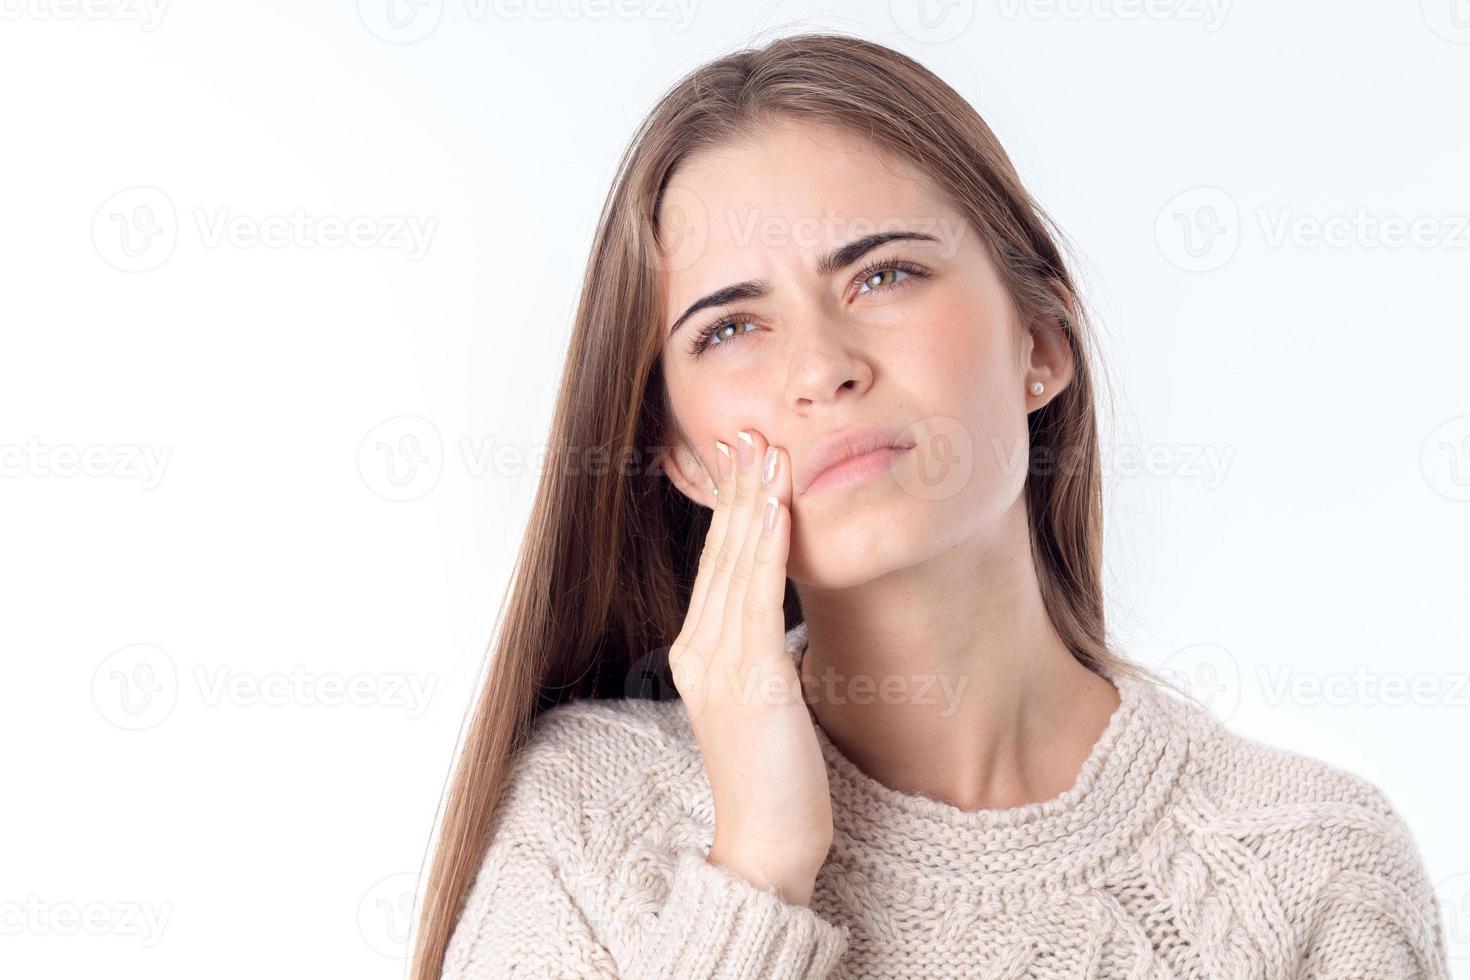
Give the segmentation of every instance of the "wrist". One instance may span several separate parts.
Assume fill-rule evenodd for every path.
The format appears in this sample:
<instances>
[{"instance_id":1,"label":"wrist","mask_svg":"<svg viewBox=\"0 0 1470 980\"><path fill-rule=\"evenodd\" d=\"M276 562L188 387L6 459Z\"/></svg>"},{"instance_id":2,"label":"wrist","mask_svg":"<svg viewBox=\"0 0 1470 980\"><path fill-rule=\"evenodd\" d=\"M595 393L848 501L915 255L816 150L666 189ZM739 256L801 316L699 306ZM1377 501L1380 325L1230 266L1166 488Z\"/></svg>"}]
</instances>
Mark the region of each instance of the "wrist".
<instances>
[{"instance_id":1,"label":"wrist","mask_svg":"<svg viewBox=\"0 0 1470 980\"><path fill-rule=\"evenodd\" d=\"M783 901L795 905L809 905L815 885L816 869L809 861L778 859L768 854L760 855L747 854L737 849L724 848L717 842L705 857L708 862L725 868L760 889L776 892Z\"/></svg>"}]
</instances>

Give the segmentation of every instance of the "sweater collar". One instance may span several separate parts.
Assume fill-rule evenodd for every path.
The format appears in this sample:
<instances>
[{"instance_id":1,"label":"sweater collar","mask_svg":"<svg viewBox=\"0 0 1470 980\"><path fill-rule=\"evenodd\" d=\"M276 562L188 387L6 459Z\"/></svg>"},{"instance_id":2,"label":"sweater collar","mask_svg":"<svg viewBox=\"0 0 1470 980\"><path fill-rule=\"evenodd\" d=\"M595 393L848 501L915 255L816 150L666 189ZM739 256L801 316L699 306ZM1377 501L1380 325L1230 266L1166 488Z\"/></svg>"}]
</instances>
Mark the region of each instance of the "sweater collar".
<instances>
[{"instance_id":1,"label":"sweater collar","mask_svg":"<svg viewBox=\"0 0 1470 980\"><path fill-rule=\"evenodd\" d=\"M833 801L834 839L829 861L884 879L907 879L915 883L942 879L964 891L993 892L1065 889L1093 882L1111 859L1133 848L1163 816L1176 788L1187 750L1186 726L1173 716L1172 702L1147 681L1103 667L1097 671L1118 689L1120 702L1081 767L1072 786L1055 797L1010 808L965 810L920 794L908 794L886 786L864 772L836 747L819 724L813 724L827 765ZM806 650L806 625L804 621L786 633L786 648L798 662Z\"/></svg>"}]
</instances>

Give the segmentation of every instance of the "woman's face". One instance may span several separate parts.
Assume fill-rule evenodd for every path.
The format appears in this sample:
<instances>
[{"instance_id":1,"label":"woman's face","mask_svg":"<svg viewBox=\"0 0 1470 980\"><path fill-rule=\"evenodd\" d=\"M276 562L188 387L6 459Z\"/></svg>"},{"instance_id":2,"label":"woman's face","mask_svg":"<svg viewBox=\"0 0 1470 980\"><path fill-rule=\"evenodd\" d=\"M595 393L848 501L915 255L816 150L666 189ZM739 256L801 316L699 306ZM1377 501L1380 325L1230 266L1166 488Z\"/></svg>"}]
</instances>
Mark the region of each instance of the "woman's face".
<instances>
[{"instance_id":1,"label":"woman's face","mask_svg":"<svg viewBox=\"0 0 1470 980\"><path fill-rule=\"evenodd\" d=\"M734 447L737 429L753 429L788 452L793 469L792 534L788 575L818 588L848 588L983 535L1020 499L1026 475L1026 415L1056 394L1071 374L1055 338L1025 330L978 235L935 185L914 168L839 128L782 122L750 139L690 156L672 178L659 216L665 273L662 367L676 417L692 443L665 459L665 470L687 496L712 507L708 475L715 472L715 439ZM858 424L901 428L915 445L887 471L860 483L803 489L802 464L821 437ZM727 287L752 281L763 285L756 295L700 308L679 322L691 305ZM833 252L867 237L896 232L904 236L822 266ZM1034 379L1046 384L1043 396L1028 393Z\"/></svg>"}]
</instances>

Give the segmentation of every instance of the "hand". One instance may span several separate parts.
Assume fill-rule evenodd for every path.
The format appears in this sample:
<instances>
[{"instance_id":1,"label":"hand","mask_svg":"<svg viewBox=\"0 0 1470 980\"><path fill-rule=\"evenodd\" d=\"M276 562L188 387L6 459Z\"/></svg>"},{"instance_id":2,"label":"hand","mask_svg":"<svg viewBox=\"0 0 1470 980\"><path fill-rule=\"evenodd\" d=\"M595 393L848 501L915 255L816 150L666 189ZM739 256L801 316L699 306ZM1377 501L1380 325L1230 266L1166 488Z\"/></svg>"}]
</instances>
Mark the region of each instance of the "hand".
<instances>
[{"instance_id":1,"label":"hand","mask_svg":"<svg viewBox=\"0 0 1470 980\"><path fill-rule=\"evenodd\" d=\"M715 446L717 496L686 619L669 653L673 684L684 701L711 787L715 811L714 841L708 860L730 868L761 887L776 887L787 901L808 902L815 878L831 844L833 833L831 800L826 768L793 658L785 649L784 601L790 537L791 464L785 449L772 446L774 473L764 484L768 444L753 430L726 443L729 454ZM766 532L767 513L774 513L774 526Z\"/></svg>"}]
</instances>

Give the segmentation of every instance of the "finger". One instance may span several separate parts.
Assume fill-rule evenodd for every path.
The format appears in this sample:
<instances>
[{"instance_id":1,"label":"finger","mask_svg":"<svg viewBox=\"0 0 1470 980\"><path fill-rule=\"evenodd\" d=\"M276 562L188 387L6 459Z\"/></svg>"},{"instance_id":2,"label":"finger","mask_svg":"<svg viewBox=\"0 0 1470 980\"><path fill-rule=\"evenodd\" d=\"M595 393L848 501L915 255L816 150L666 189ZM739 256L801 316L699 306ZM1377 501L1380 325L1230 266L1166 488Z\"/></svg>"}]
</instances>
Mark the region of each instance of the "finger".
<instances>
[{"instance_id":1,"label":"finger","mask_svg":"<svg viewBox=\"0 0 1470 980\"><path fill-rule=\"evenodd\" d=\"M762 524L762 511L767 493L762 481L764 466L754 463L747 471L741 471L742 491L748 493L748 507L737 501L737 511L743 513L745 519L738 538L732 533L731 544L737 549L725 596L725 633L737 640L736 649L743 649L743 644L739 642L743 628L744 604L753 570L755 549ZM758 433L751 433L752 449L762 463L769 447L763 436Z\"/></svg>"},{"instance_id":2,"label":"finger","mask_svg":"<svg viewBox=\"0 0 1470 980\"><path fill-rule=\"evenodd\" d=\"M686 622L697 625L705 605L717 555L727 532L734 493L734 450L722 440L715 440L713 449L715 460L710 470L714 474L715 498L710 524L706 533L691 594L689 610L686 614Z\"/></svg>"},{"instance_id":3,"label":"finger","mask_svg":"<svg viewBox=\"0 0 1470 980\"><path fill-rule=\"evenodd\" d=\"M708 466L715 486L715 500L710 524L703 543L689 605L680 634L671 646L668 655L670 671L676 688L685 701L702 699L703 683L716 644L718 623L706 615L719 556L728 531L729 519L735 496L735 454L727 442L715 439L713 449L713 465ZM721 592L715 595L719 604L723 601Z\"/></svg>"},{"instance_id":4,"label":"finger","mask_svg":"<svg viewBox=\"0 0 1470 980\"><path fill-rule=\"evenodd\" d=\"M750 484L754 450L749 433L737 432L737 438L727 445L731 452L731 473L720 485L717 497L723 499L723 521L718 540L707 538L706 549L711 554L701 562L709 565L706 588L691 643L700 650L708 664L712 665L724 634L726 598L729 580L736 564L748 525L754 492Z\"/></svg>"},{"instance_id":5,"label":"finger","mask_svg":"<svg viewBox=\"0 0 1470 980\"><path fill-rule=\"evenodd\" d=\"M779 656L786 656L784 643L785 627L784 605L787 582L787 566L790 544L790 517L791 481L789 456L782 447L770 447L775 451L773 477L764 487L760 512L760 525L754 535L753 567L743 604L742 625L743 648L749 655L760 656L779 652Z\"/></svg>"}]
</instances>

